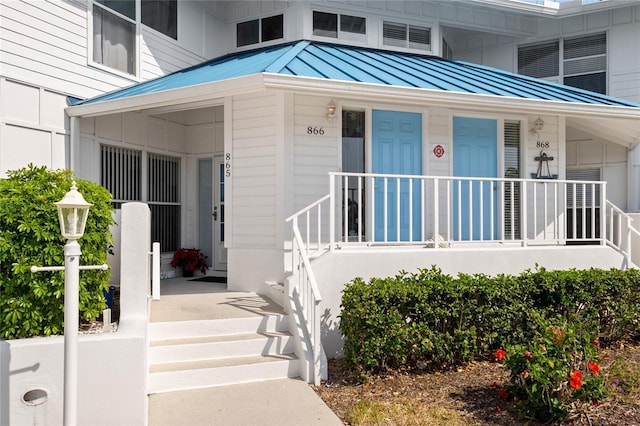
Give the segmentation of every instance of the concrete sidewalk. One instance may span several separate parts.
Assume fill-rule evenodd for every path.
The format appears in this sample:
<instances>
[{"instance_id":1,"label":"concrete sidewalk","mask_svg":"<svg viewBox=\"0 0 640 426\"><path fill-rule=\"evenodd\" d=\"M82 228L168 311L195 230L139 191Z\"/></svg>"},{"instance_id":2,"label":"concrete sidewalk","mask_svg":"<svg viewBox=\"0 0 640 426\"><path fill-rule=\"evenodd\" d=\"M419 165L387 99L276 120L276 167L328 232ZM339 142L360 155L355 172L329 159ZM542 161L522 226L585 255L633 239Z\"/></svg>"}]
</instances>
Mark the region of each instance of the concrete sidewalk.
<instances>
[{"instance_id":1,"label":"concrete sidewalk","mask_svg":"<svg viewBox=\"0 0 640 426\"><path fill-rule=\"evenodd\" d=\"M227 426L271 426L344 425L340 420L305 382L295 379L277 380L156 394L149 395L149 425L186 426L214 425Z\"/></svg>"}]
</instances>

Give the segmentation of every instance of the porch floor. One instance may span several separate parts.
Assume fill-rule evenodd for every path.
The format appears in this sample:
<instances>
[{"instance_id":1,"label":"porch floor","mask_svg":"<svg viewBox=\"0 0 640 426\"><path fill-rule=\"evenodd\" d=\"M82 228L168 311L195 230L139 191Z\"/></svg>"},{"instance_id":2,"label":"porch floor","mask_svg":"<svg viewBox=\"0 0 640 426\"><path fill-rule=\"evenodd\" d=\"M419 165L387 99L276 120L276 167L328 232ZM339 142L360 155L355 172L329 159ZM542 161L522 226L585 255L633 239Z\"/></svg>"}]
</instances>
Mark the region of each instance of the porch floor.
<instances>
[{"instance_id":1,"label":"porch floor","mask_svg":"<svg viewBox=\"0 0 640 426\"><path fill-rule=\"evenodd\" d=\"M233 318L259 317L277 314L285 314L281 307L276 303L264 296L248 292L238 292L228 291L226 283L193 281L193 278L175 278L161 281L161 295L160 300L155 300L151 302L150 322L159 322L224 319Z\"/></svg>"}]
</instances>

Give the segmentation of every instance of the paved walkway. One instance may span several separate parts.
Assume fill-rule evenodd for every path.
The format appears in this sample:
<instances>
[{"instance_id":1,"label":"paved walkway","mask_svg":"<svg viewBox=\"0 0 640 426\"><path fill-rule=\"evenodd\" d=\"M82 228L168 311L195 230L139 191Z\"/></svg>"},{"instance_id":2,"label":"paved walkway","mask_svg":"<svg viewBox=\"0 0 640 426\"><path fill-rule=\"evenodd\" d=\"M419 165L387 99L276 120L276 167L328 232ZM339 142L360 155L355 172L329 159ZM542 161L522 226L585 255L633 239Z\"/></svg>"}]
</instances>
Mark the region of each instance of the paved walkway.
<instances>
[{"instance_id":1,"label":"paved walkway","mask_svg":"<svg viewBox=\"0 0 640 426\"><path fill-rule=\"evenodd\" d=\"M297 379L276 380L155 394L149 395L149 425L194 426L206 425L227 426L270 426L343 425L340 420L305 382ZM241 293L227 292L225 284L190 281L182 278L162 281L161 300L152 302L151 322L199 319L230 318L281 312L281 308L274 303L261 297L251 297Z\"/></svg>"},{"instance_id":2,"label":"paved walkway","mask_svg":"<svg viewBox=\"0 0 640 426\"><path fill-rule=\"evenodd\" d=\"M232 426L291 426L322 425L330 426L343 424L340 420L304 381L292 379L277 380L209 388L149 395L149 426L200 426L209 425Z\"/></svg>"}]
</instances>

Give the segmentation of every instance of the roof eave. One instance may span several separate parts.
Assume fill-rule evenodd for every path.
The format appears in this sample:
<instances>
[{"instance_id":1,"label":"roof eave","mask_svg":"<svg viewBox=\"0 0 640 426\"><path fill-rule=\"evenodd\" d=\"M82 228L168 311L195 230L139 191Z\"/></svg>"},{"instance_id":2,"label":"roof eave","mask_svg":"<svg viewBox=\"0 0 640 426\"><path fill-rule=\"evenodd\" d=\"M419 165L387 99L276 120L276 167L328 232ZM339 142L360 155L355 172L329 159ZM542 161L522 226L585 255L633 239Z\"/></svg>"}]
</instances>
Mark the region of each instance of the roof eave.
<instances>
[{"instance_id":1,"label":"roof eave","mask_svg":"<svg viewBox=\"0 0 640 426\"><path fill-rule=\"evenodd\" d=\"M263 74L252 75L234 78L153 93L146 94L67 107L65 110L70 117L89 117L155 108L172 107L183 105L201 103L211 101L233 95L252 92L257 90L264 89Z\"/></svg>"},{"instance_id":2,"label":"roof eave","mask_svg":"<svg viewBox=\"0 0 640 426\"><path fill-rule=\"evenodd\" d=\"M264 84L266 88L294 90L300 92L329 94L333 96L357 95L358 99L380 100L381 99L399 101L406 103L424 102L430 105L444 106L478 110L487 110L487 106L493 111L519 112L541 114L557 113L567 116L590 116L604 118L640 119L640 108L622 106L600 105L559 101L509 97L495 95L467 93L418 88L393 86L381 84L341 81L310 77L305 77L277 74L264 74Z\"/></svg>"}]
</instances>

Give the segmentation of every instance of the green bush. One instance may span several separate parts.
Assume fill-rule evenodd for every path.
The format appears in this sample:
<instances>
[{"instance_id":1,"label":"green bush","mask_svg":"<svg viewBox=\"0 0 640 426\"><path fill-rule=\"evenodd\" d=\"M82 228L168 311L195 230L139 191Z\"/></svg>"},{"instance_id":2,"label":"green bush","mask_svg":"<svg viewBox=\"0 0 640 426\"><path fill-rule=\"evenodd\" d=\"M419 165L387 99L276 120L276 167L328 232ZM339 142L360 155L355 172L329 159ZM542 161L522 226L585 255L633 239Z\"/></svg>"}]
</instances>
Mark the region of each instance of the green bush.
<instances>
[{"instance_id":1,"label":"green bush","mask_svg":"<svg viewBox=\"0 0 640 426\"><path fill-rule=\"evenodd\" d=\"M497 347L513 345L529 341L542 332L538 318L572 318L592 330L605 343L619 340L638 330L638 320L640 316L640 273L636 270L589 270L547 271L543 268L525 272L517 276L502 275L492 278L482 274L460 274L456 280L434 267L412 274L402 272L394 278L373 278L368 283L358 278L347 284L343 292L340 319L340 329L344 336L344 358L356 372L363 373L401 365L438 368L463 363L484 356Z\"/></svg>"},{"instance_id":2,"label":"green bush","mask_svg":"<svg viewBox=\"0 0 640 426\"><path fill-rule=\"evenodd\" d=\"M45 168L31 166L7 173L8 179L0 179L0 338L11 339L43 335L61 334L63 330L64 310L64 272L30 272L30 266L64 266L63 250L65 242L61 235L55 202L60 201L71 186L73 175L69 170L50 171ZM82 250L81 265L95 265L105 263L113 241L108 226L113 223L110 193L104 188L90 181L76 180L78 189L92 206L89 213L84 235L79 242ZM81 271L79 305L81 316L88 320L97 318L106 306L103 291L108 288L110 271Z\"/></svg>"}]
</instances>

